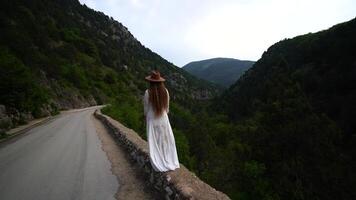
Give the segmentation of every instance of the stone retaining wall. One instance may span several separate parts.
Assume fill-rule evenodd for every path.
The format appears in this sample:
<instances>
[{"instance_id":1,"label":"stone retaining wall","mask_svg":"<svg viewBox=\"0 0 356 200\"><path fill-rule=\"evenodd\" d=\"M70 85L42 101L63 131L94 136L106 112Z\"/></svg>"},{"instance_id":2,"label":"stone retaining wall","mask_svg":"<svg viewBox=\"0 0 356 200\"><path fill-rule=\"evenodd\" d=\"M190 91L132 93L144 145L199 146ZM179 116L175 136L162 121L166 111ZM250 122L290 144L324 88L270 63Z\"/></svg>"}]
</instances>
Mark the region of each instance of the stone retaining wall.
<instances>
[{"instance_id":1,"label":"stone retaining wall","mask_svg":"<svg viewBox=\"0 0 356 200\"><path fill-rule=\"evenodd\" d=\"M184 200L188 199L193 200L197 199L206 200L226 200L231 199L225 194L216 190L202 181L196 176L181 164L180 163L180 168L173 171L165 172L155 172L150 164L148 146L147 142L141 138L138 134L131 129L127 128L117 121L101 113L99 109L94 112L95 117L101 121L107 128L109 132L119 145L123 146L129 154L132 159L137 162L141 169L144 171L153 187L167 200Z\"/></svg>"}]
</instances>

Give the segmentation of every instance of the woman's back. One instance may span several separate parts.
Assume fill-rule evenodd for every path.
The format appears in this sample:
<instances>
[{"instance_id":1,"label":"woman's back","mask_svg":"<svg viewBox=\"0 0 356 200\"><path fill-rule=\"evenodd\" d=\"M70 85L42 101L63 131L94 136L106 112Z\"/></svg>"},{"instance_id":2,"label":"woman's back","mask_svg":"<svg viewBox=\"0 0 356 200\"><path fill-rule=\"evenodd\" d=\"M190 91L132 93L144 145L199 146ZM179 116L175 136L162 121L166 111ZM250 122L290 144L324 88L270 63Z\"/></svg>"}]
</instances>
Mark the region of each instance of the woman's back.
<instances>
[{"instance_id":1,"label":"woman's back","mask_svg":"<svg viewBox=\"0 0 356 200\"><path fill-rule=\"evenodd\" d=\"M149 144L150 160L152 166L155 171L166 171L173 170L180 167L179 164L178 157L176 149L175 140L171 126L168 117L167 113L169 112L169 94L163 83L166 80L161 77L160 76L159 72L153 71L151 76L146 77L146 80L150 81L150 89L146 90L144 96L144 114L146 117L146 124L148 144Z\"/></svg>"},{"instance_id":2,"label":"woman's back","mask_svg":"<svg viewBox=\"0 0 356 200\"><path fill-rule=\"evenodd\" d=\"M144 97L144 112L147 120L154 120L158 122L158 121L163 120L168 120L168 115L167 115L169 111L169 94L167 89L166 88L167 96L167 102L168 104L166 109L163 109L162 113L158 116L155 113L155 111L153 107L152 103L149 102L149 93L148 88L145 92Z\"/></svg>"}]
</instances>

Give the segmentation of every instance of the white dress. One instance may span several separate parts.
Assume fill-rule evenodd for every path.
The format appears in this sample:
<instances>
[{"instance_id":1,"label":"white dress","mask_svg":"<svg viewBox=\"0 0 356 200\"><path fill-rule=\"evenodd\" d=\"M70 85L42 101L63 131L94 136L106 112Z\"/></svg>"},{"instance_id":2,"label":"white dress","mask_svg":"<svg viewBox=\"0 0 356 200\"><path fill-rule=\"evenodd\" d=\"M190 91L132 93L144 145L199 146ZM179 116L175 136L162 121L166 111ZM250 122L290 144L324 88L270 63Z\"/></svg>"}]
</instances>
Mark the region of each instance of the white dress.
<instances>
[{"instance_id":1,"label":"white dress","mask_svg":"<svg viewBox=\"0 0 356 200\"><path fill-rule=\"evenodd\" d=\"M161 116L156 117L152 106L149 100L149 93L146 89L143 101L144 101L144 111L146 118L146 123L147 135L149 147L150 161L152 166L155 171L166 171L173 170L180 167L177 154L174 135L171 127L167 113L169 112L169 94L167 89L168 99L168 109L163 111Z\"/></svg>"}]
</instances>

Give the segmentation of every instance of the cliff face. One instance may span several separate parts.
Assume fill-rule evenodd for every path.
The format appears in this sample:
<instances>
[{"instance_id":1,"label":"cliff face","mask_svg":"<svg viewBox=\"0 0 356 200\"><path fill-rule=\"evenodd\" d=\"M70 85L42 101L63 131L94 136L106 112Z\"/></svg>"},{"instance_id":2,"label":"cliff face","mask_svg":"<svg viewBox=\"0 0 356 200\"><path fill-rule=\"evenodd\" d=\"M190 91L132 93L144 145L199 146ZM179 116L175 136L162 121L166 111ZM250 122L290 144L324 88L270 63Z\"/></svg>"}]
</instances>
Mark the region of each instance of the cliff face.
<instances>
[{"instance_id":1,"label":"cliff face","mask_svg":"<svg viewBox=\"0 0 356 200\"><path fill-rule=\"evenodd\" d=\"M18 115L15 113L26 113L34 117L44 116L61 109L78 108L109 102L116 99L132 96L138 100L147 86L143 78L153 69L158 69L167 79L167 87L171 90L172 98L182 104L186 104L195 99L208 99L218 92L215 86L206 82L201 82L145 47L120 23L102 13L93 10L75 0L15 0L2 2L0 12L0 104L6 106L6 112L9 116ZM15 125L17 120L14 118Z\"/></svg>"}]
</instances>

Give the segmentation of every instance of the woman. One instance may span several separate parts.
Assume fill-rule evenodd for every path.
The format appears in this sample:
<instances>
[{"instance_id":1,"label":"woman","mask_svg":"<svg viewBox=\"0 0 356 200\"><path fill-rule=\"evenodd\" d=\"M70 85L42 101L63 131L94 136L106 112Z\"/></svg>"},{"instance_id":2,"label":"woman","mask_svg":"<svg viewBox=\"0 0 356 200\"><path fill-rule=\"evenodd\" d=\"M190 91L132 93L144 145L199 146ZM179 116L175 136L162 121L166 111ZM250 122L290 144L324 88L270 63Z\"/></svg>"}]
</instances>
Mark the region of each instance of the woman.
<instances>
[{"instance_id":1,"label":"woman","mask_svg":"<svg viewBox=\"0 0 356 200\"><path fill-rule=\"evenodd\" d=\"M179 164L173 132L171 127L167 113L169 112L169 94L163 83L165 79L161 77L159 71L152 71L150 76L147 76L145 79L150 82L150 88L145 91L144 98L144 113L146 120L146 126L148 139L150 159L151 164L154 170L163 172L166 171L173 170L180 167Z\"/></svg>"}]
</instances>

